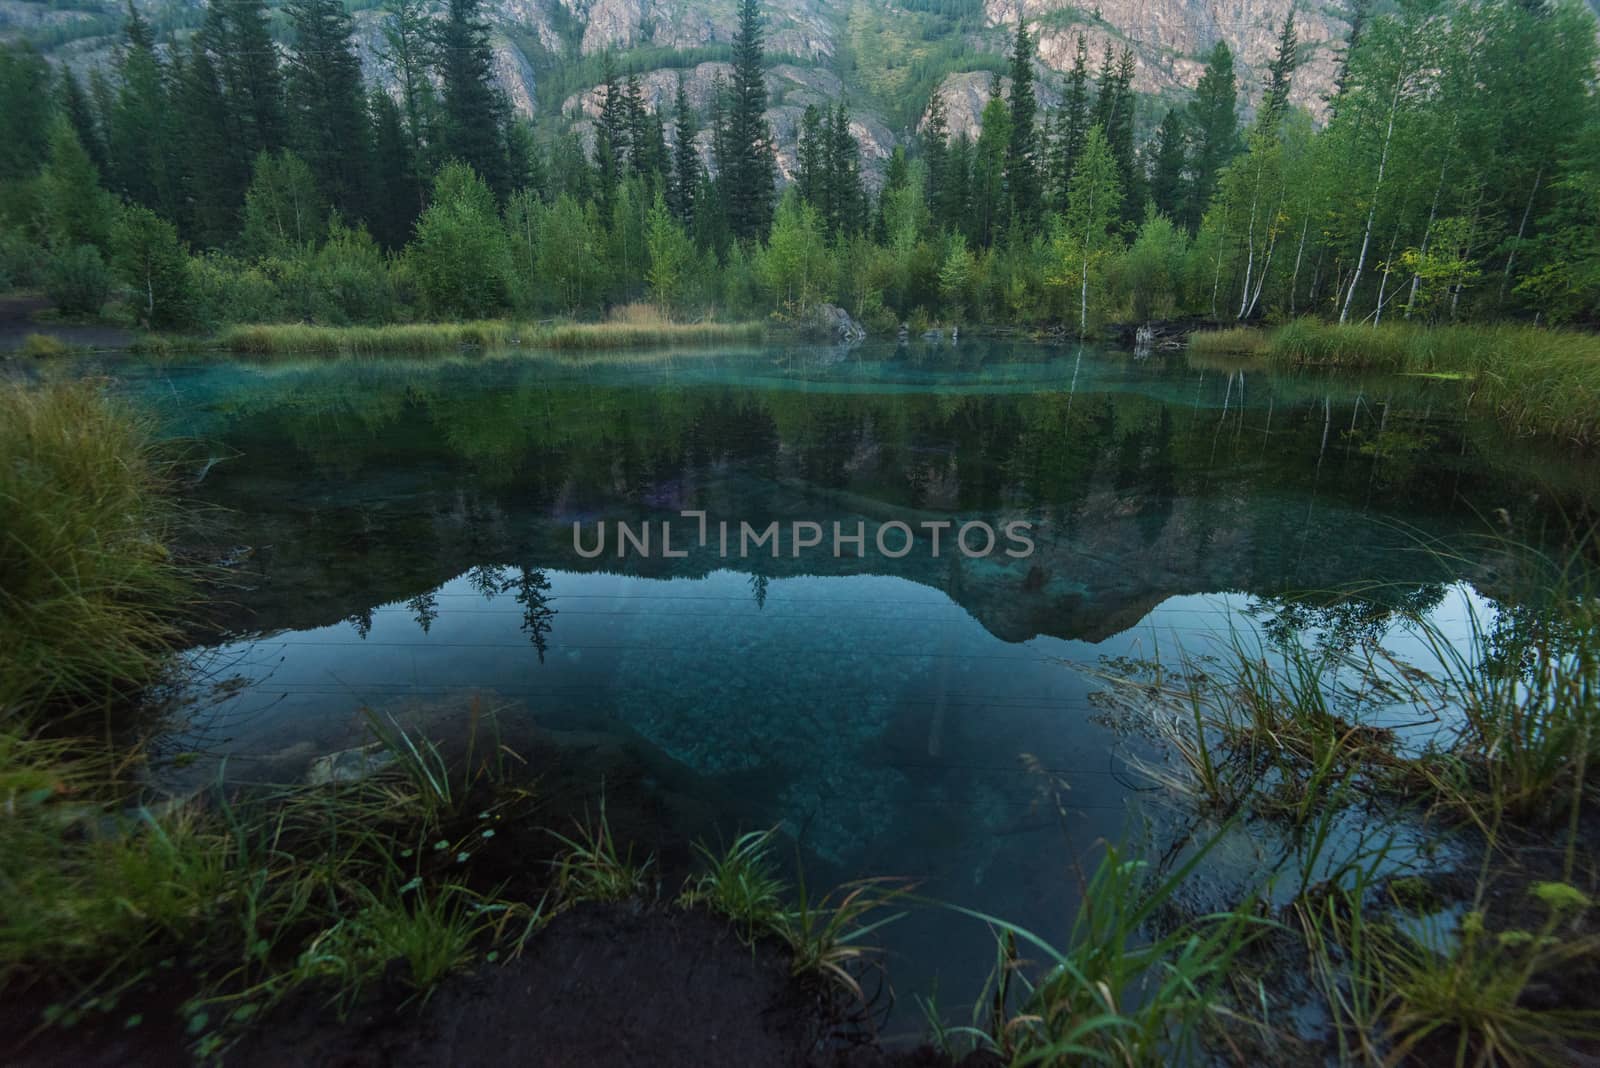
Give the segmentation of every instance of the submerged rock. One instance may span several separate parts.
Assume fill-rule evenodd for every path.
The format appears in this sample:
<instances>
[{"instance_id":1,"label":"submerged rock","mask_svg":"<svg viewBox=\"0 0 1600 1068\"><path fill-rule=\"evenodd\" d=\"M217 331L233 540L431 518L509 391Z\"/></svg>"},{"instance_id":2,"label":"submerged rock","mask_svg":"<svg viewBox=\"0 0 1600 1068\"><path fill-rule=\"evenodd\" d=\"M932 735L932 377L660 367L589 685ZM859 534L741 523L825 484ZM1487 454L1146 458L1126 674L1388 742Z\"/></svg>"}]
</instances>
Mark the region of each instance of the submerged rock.
<instances>
[{"instance_id":1,"label":"submerged rock","mask_svg":"<svg viewBox=\"0 0 1600 1068\"><path fill-rule=\"evenodd\" d=\"M383 769L393 762L394 756L377 743L370 744L328 754L313 760L307 772L306 780L309 785L323 785L331 783L347 783L359 781Z\"/></svg>"}]
</instances>

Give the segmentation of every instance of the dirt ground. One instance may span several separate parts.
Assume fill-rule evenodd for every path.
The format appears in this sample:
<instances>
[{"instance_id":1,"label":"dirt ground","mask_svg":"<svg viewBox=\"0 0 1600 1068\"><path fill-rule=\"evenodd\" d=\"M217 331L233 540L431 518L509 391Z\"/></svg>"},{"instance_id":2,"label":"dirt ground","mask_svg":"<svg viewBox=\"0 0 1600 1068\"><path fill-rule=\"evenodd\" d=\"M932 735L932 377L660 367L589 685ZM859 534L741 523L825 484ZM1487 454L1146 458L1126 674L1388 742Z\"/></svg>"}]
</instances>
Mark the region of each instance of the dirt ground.
<instances>
[{"instance_id":1,"label":"dirt ground","mask_svg":"<svg viewBox=\"0 0 1600 1068\"><path fill-rule=\"evenodd\" d=\"M724 921L705 913L658 906L598 905L571 909L532 940L521 959L484 965L441 985L425 1003L412 998L398 976L376 988L343 1021L316 991L290 1000L259 1021L224 1057L223 1064L248 1068L364 1068L512 1064L548 1066L686 1068L693 1066L835 1066L900 1068L951 1063L932 1049L886 1051L877 1046L865 1021L839 1021L824 998L789 975L784 954L775 946L748 947ZM112 1020L41 1032L29 1039L20 1016L31 997L0 1010L0 1063L35 1068L190 1065L186 1038L174 1027L153 1023L160 1013L151 1013L152 1025L127 1029L124 1014L141 1006L123 1005Z\"/></svg>"},{"instance_id":2,"label":"dirt ground","mask_svg":"<svg viewBox=\"0 0 1600 1068\"><path fill-rule=\"evenodd\" d=\"M20 294L0 296L0 353L10 353L20 348L29 334L42 334L53 337L71 347L102 349L126 348L135 337L131 331L114 326L98 324L70 324L39 320L39 314L48 310L52 305L44 296Z\"/></svg>"}]
</instances>

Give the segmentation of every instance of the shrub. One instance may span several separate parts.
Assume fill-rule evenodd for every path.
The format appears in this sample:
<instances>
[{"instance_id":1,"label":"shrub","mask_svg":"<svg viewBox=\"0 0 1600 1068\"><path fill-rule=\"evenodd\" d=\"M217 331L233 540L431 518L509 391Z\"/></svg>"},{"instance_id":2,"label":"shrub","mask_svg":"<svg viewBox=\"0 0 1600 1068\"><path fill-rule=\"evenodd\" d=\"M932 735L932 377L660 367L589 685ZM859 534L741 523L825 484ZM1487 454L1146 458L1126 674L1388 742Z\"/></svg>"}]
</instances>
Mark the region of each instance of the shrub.
<instances>
[{"instance_id":1,"label":"shrub","mask_svg":"<svg viewBox=\"0 0 1600 1068\"><path fill-rule=\"evenodd\" d=\"M98 249L90 245L79 245L59 254L52 259L46 272L46 293L61 312L71 315L97 315L106 300L111 284L111 274Z\"/></svg>"},{"instance_id":2,"label":"shrub","mask_svg":"<svg viewBox=\"0 0 1600 1068\"><path fill-rule=\"evenodd\" d=\"M22 356L34 358L50 358L66 355L69 351L68 347L55 336L33 333L26 336L19 351Z\"/></svg>"}]
</instances>

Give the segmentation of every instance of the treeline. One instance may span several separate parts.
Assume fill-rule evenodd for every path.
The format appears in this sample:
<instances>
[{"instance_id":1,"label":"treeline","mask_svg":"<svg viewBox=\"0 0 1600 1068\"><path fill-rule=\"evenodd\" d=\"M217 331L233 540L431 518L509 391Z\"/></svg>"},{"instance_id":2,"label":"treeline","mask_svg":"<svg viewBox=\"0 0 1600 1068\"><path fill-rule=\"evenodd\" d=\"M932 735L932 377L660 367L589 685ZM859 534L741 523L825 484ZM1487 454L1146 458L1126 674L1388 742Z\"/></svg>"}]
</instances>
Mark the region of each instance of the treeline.
<instances>
[{"instance_id":1,"label":"treeline","mask_svg":"<svg viewBox=\"0 0 1600 1068\"><path fill-rule=\"evenodd\" d=\"M672 101L648 101L640 80L602 57L599 105L587 144L575 129L540 139L499 94L479 0L454 0L435 18L416 0L392 0L383 34L393 93L363 86L345 6L337 0L291 0L291 46L280 61L262 0L211 3L192 38L162 46L132 8L114 69L80 82L23 45L0 50L0 284L44 285L66 311L95 312L119 280L142 321L156 328L195 328L231 321L363 322L592 311L646 297L677 313L798 316L826 299L877 328L943 320L1065 325L1080 333L1112 321L1190 314L1240 321L1313 313L1346 322L1514 317L1593 322L1600 318L1600 135L1593 18L1572 0L1409 1L1375 17L1357 0L1324 128L1288 101L1300 53L1291 13L1248 125L1229 47L1216 44L1191 102L1166 112L1148 143L1137 144L1133 53L1090 55L1081 37L1059 108L1046 113L1035 98L1034 35L1018 26L1004 92L997 81L976 139L949 135L941 99L932 97L909 153L896 149L877 192L868 191L846 101L808 109L800 125L793 181L779 200L756 0L742 0L730 78L717 81L704 113L692 107L681 79Z\"/></svg>"}]
</instances>

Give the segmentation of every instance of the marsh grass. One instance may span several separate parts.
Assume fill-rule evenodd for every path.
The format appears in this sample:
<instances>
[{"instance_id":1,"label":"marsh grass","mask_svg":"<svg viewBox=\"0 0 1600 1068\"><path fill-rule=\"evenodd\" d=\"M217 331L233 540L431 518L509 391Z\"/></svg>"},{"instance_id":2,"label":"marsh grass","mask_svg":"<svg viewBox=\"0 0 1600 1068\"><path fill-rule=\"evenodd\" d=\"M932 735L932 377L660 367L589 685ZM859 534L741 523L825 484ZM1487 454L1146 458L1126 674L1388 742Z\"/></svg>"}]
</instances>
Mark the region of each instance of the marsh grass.
<instances>
[{"instance_id":1,"label":"marsh grass","mask_svg":"<svg viewBox=\"0 0 1600 1068\"><path fill-rule=\"evenodd\" d=\"M460 323L428 323L338 327L303 324L258 324L227 327L212 340L211 346L230 352L248 355L313 354L337 356L369 356L391 354L445 353L465 349L504 349L516 347L533 349L568 350L631 348L659 345L708 345L759 340L764 332L760 323L674 323L667 320L633 320L592 323L564 322L533 324L494 320Z\"/></svg>"},{"instance_id":2,"label":"marsh grass","mask_svg":"<svg viewBox=\"0 0 1600 1068\"><path fill-rule=\"evenodd\" d=\"M1250 327L1235 327L1216 330L1198 330L1189 335L1188 348L1191 353L1204 356L1257 356L1266 350L1268 343L1268 334L1261 329Z\"/></svg>"},{"instance_id":3,"label":"marsh grass","mask_svg":"<svg viewBox=\"0 0 1600 1068\"><path fill-rule=\"evenodd\" d=\"M911 888L904 881L888 878L872 878L843 884L817 900L809 896L803 876L798 882L796 905L786 913L780 932L791 952L791 971L795 976L815 976L858 1002L866 1001L859 976L863 968L874 965L880 949L866 940L872 933L904 917L905 911L880 913L907 895Z\"/></svg>"},{"instance_id":4,"label":"marsh grass","mask_svg":"<svg viewBox=\"0 0 1600 1068\"><path fill-rule=\"evenodd\" d=\"M17 710L26 715L105 712L162 674L176 634L174 621L192 598L189 577L166 548L178 520L167 493L170 469L147 421L104 394L98 382L83 381L0 386L0 576L0 711Z\"/></svg>"},{"instance_id":5,"label":"marsh grass","mask_svg":"<svg viewBox=\"0 0 1600 1068\"><path fill-rule=\"evenodd\" d=\"M1346 884L1328 884L1322 894L1304 895L1295 903L1316 985L1324 993L1332 1016L1341 1063L1383 1065L1424 1061L1458 1066L1570 1064L1573 1049L1600 1039L1600 1011L1545 1005L1543 997L1530 997L1544 982L1586 965L1600 950L1600 940L1583 921L1593 902L1566 883L1536 883L1528 891L1543 905L1544 917L1534 929L1488 928L1481 883L1475 906L1460 919L1455 937L1442 937L1437 929L1414 933L1397 927L1391 916L1407 909L1391 882L1380 890L1375 866L1368 865Z\"/></svg>"},{"instance_id":6,"label":"marsh grass","mask_svg":"<svg viewBox=\"0 0 1600 1068\"><path fill-rule=\"evenodd\" d=\"M1600 337L1578 332L1511 324L1425 327L1389 323L1380 327L1331 324L1299 318L1270 333L1264 352L1271 361L1298 366L1375 369L1383 372L1465 379L1470 403L1482 406L1512 433L1549 437L1582 446L1600 444Z\"/></svg>"}]
</instances>

